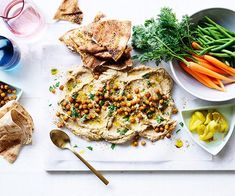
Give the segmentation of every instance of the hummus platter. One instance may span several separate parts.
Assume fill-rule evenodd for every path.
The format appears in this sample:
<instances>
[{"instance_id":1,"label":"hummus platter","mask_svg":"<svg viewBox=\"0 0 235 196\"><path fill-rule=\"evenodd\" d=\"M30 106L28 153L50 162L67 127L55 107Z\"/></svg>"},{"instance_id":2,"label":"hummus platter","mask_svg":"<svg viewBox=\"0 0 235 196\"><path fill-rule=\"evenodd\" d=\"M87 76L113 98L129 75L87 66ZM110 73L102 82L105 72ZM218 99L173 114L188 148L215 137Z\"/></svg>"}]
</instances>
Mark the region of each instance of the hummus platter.
<instances>
[{"instance_id":1,"label":"hummus platter","mask_svg":"<svg viewBox=\"0 0 235 196\"><path fill-rule=\"evenodd\" d=\"M171 96L171 91L173 87L173 81L167 72L162 68L153 68L142 65L124 72L110 69L95 77L90 69L83 67L79 67L68 72L68 78L64 85L62 98L59 102L59 109L56 115L60 118L59 127L65 126L69 129L76 135L88 140L103 140L117 144L124 143L138 137L143 137L153 141L170 137L177 124L176 121L171 119L171 115L177 112L174 102Z\"/></svg>"}]
</instances>

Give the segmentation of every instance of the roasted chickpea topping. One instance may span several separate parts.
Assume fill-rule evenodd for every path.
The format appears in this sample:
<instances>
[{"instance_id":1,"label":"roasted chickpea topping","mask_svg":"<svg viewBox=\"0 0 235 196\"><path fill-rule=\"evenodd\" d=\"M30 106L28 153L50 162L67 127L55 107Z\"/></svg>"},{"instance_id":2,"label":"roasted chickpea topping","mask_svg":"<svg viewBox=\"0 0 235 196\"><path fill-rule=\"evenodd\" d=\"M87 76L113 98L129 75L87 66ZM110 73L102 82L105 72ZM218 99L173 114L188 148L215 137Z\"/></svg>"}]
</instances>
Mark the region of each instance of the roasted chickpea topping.
<instances>
[{"instance_id":1,"label":"roasted chickpea topping","mask_svg":"<svg viewBox=\"0 0 235 196\"><path fill-rule=\"evenodd\" d=\"M128 102L127 105L129 107L132 105L131 102Z\"/></svg>"},{"instance_id":2,"label":"roasted chickpea topping","mask_svg":"<svg viewBox=\"0 0 235 196\"><path fill-rule=\"evenodd\" d=\"M71 111L67 111L67 115L71 116L72 112Z\"/></svg>"},{"instance_id":3,"label":"roasted chickpea topping","mask_svg":"<svg viewBox=\"0 0 235 196\"><path fill-rule=\"evenodd\" d=\"M133 98L131 94L128 94L127 97L128 100L131 100Z\"/></svg>"},{"instance_id":4,"label":"roasted chickpea topping","mask_svg":"<svg viewBox=\"0 0 235 196\"><path fill-rule=\"evenodd\" d=\"M117 85L114 85L113 88L114 90L118 90L119 89Z\"/></svg>"},{"instance_id":5,"label":"roasted chickpea topping","mask_svg":"<svg viewBox=\"0 0 235 196\"><path fill-rule=\"evenodd\" d=\"M146 95L145 96L148 98L152 95L148 92L144 94Z\"/></svg>"},{"instance_id":6,"label":"roasted chickpea topping","mask_svg":"<svg viewBox=\"0 0 235 196\"><path fill-rule=\"evenodd\" d=\"M165 101L166 99L167 101L168 97L167 95L163 95L162 97Z\"/></svg>"},{"instance_id":7,"label":"roasted chickpea topping","mask_svg":"<svg viewBox=\"0 0 235 196\"><path fill-rule=\"evenodd\" d=\"M71 106L69 104L67 105L66 106L66 110L70 110Z\"/></svg>"},{"instance_id":8,"label":"roasted chickpea topping","mask_svg":"<svg viewBox=\"0 0 235 196\"><path fill-rule=\"evenodd\" d=\"M127 105L126 102L121 102L121 106L125 107Z\"/></svg>"},{"instance_id":9,"label":"roasted chickpea topping","mask_svg":"<svg viewBox=\"0 0 235 196\"><path fill-rule=\"evenodd\" d=\"M135 123L136 121L134 117L131 117L130 120L131 123Z\"/></svg>"},{"instance_id":10,"label":"roasted chickpea topping","mask_svg":"<svg viewBox=\"0 0 235 196\"><path fill-rule=\"evenodd\" d=\"M133 91L137 94L139 93L139 89L137 88Z\"/></svg>"},{"instance_id":11,"label":"roasted chickpea topping","mask_svg":"<svg viewBox=\"0 0 235 196\"><path fill-rule=\"evenodd\" d=\"M155 130L157 132L159 132L159 127L156 127Z\"/></svg>"},{"instance_id":12,"label":"roasted chickpea topping","mask_svg":"<svg viewBox=\"0 0 235 196\"><path fill-rule=\"evenodd\" d=\"M70 103L74 102L74 99L71 97L68 98L68 99Z\"/></svg>"},{"instance_id":13,"label":"roasted chickpea topping","mask_svg":"<svg viewBox=\"0 0 235 196\"><path fill-rule=\"evenodd\" d=\"M178 113L178 109L177 108L173 108L172 112L173 114L177 114Z\"/></svg>"},{"instance_id":14,"label":"roasted chickpea topping","mask_svg":"<svg viewBox=\"0 0 235 196\"><path fill-rule=\"evenodd\" d=\"M60 128L64 127L64 123L62 122L58 122L57 125L58 128Z\"/></svg>"},{"instance_id":15,"label":"roasted chickpea topping","mask_svg":"<svg viewBox=\"0 0 235 196\"><path fill-rule=\"evenodd\" d=\"M160 127L160 131L163 132L164 130L164 128L162 127Z\"/></svg>"},{"instance_id":16,"label":"roasted chickpea topping","mask_svg":"<svg viewBox=\"0 0 235 196\"><path fill-rule=\"evenodd\" d=\"M67 104L66 100L65 102L64 100L62 103L62 107L63 105L65 107Z\"/></svg>"},{"instance_id":17,"label":"roasted chickpea topping","mask_svg":"<svg viewBox=\"0 0 235 196\"><path fill-rule=\"evenodd\" d=\"M142 140L144 141L141 141L141 145L144 146L146 145L146 141Z\"/></svg>"},{"instance_id":18,"label":"roasted chickpea topping","mask_svg":"<svg viewBox=\"0 0 235 196\"><path fill-rule=\"evenodd\" d=\"M64 85L60 85L59 90L63 91L64 89Z\"/></svg>"},{"instance_id":19,"label":"roasted chickpea topping","mask_svg":"<svg viewBox=\"0 0 235 196\"><path fill-rule=\"evenodd\" d=\"M95 112L100 113L101 109L100 111L100 108L96 108L95 111Z\"/></svg>"},{"instance_id":20,"label":"roasted chickpea topping","mask_svg":"<svg viewBox=\"0 0 235 196\"><path fill-rule=\"evenodd\" d=\"M162 98L159 102L159 104L163 104L164 102L164 100Z\"/></svg>"},{"instance_id":21,"label":"roasted chickpea topping","mask_svg":"<svg viewBox=\"0 0 235 196\"><path fill-rule=\"evenodd\" d=\"M140 112L137 116L140 120L143 119L142 113L141 115Z\"/></svg>"},{"instance_id":22,"label":"roasted chickpea topping","mask_svg":"<svg viewBox=\"0 0 235 196\"><path fill-rule=\"evenodd\" d=\"M166 136L168 139L171 138L171 134L169 133L168 132Z\"/></svg>"},{"instance_id":23,"label":"roasted chickpea topping","mask_svg":"<svg viewBox=\"0 0 235 196\"><path fill-rule=\"evenodd\" d=\"M78 105L80 104L76 103L73 105L77 108L80 106Z\"/></svg>"},{"instance_id":24,"label":"roasted chickpea topping","mask_svg":"<svg viewBox=\"0 0 235 196\"><path fill-rule=\"evenodd\" d=\"M63 119L64 121L68 121L69 117L68 116L64 116Z\"/></svg>"},{"instance_id":25,"label":"roasted chickpea topping","mask_svg":"<svg viewBox=\"0 0 235 196\"><path fill-rule=\"evenodd\" d=\"M165 130L168 130L169 129L169 125L167 123L165 126Z\"/></svg>"},{"instance_id":26,"label":"roasted chickpea topping","mask_svg":"<svg viewBox=\"0 0 235 196\"><path fill-rule=\"evenodd\" d=\"M154 89L154 91L156 94L160 93L159 89Z\"/></svg>"},{"instance_id":27,"label":"roasted chickpea topping","mask_svg":"<svg viewBox=\"0 0 235 196\"><path fill-rule=\"evenodd\" d=\"M97 74L95 74L94 77L95 80L98 80L99 79L99 75Z\"/></svg>"},{"instance_id":28,"label":"roasted chickpea topping","mask_svg":"<svg viewBox=\"0 0 235 196\"><path fill-rule=\"evenodd\" d=\"M60 115L60 113L58 112L56 112L56 116L59 117Z\"/></svg>"},{"instance_id":29,"label":"roasted chickpea topping","mask_svg":"<svg viewBox=\"0 0 235 196\"><path fill-rule=\"evenodd\" d=\"M97 90L100 92L103 92L103 87L101 87Z\"/></svg>"},{"instance_id":30,"label":"roasted chickpea topping","mask_svg":"<svg viewBox=\"0 0 235 196\"><path fill-rule=\"evenodd\" d=\"M138 141L133 141L132 144L132 146L137 147L138 145Z\"/></svg>"}]
</instances>

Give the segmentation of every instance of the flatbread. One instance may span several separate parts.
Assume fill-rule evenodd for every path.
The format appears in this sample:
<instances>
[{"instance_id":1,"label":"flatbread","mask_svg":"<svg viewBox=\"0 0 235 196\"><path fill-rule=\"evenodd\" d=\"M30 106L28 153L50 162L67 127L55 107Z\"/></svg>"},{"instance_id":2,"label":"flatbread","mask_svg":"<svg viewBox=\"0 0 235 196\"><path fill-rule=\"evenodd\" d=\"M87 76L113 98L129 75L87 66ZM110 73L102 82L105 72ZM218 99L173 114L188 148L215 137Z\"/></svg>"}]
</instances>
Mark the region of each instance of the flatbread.
<instances>
[{"instance_id":1,"label":"flatbread","mask_svg":"<svg viewBox=\"0 0 235 196\"><path fill-rule=\"evenodd\" d=\"M30 144L32 141L32 133L34 128L34 124L32 118L26 110L16 101L10 101L0 109L0 155L1 155L7 160L11 163L12 163L16 160L22 145Z\"/></svg>"},{"instance_id":2,"label":"flatbread","mask_svg":"<svg viewBox=\"0 0 235 196\"><path fill-rule=\"evenodd\" d=\"M131 32L131 22L129 21L108 20L107 20L106 21L102 21L97 24L94 28L93 35L93 39L100 45L107 48L108 52L111 54L112 58L116 61L121 57L126 48L129 38L130 40Z\"/></svg>"},{"instance_id":3,"label":"flatbread","mask_svg":"<svg viewBox=\"0 0 235 196\"><path fill-rule=\"evenodd\" d=\"M83 19L83 14L79 7L78 8L78 4L77 0L63 0L56 13L54 17L54 19L58 20L62 20L69 21L73 23L81 24L81 23Z\"/></svg>"}]
</instances>

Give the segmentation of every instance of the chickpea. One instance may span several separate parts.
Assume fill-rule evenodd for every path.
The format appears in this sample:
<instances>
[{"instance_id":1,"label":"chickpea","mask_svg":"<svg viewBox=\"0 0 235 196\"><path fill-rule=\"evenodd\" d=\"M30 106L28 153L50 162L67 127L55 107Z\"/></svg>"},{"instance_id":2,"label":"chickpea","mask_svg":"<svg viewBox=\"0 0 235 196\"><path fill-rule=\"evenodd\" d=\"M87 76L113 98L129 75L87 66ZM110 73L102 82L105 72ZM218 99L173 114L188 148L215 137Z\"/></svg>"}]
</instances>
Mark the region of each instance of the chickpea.
<instances>
[{"instance_id":1,"label":"chickpea","mask_svg":"<svg viewBox=\"0 0 235 196\"><path fill-rule=\"evenodd\" d=\"M63 91L64 89L64 85L60 85L59 90Z\"/></svg>"},{"instance_id":2,"label":"chickpea","mask_svg":"<svg viewBox=\"0 0 235 196\"><path fill-rule=\"evenodd\" d=\"M72 107L68 104L67 106L66 104L66 110L70 110L71 108Z\"/></svg>"},{"instance_id":3,"label":"chickpea","mask_svg":"<svg viewBox=\"0 0 235 196\"><path fill-rule=\"evenodd\" d=\"M68 121L69 117L68 116L64 116L63 119L64 121Z\"/></svg>"},{"instance_id":4,"label":"chickpea","mask_svg":"<svg viewBox=\"0 0 235 196\"><path fill-rule=\"evenodd\" d=\"M167 101L168 97L167 95L163 95L162 97L165 101L166 99Z\"/></svg>"},{"instance_id":5,"label":"chickpea","mask_svg":"<svg viewBox=\"0 0 235 196\"><path fill-rule=\"evenodd\" d=\"M15 94L16 94L16 90L13 90L12 93Z\"/></svg>"},{"instance_id":6,"label":"chickpea","mask_svg":"<svg viewBox=\"0 0 235 196\"><path fill-rule=\"evenodd\" d=\"M7 94L3 92L2 94L1 92L1 97L5 97L6 95Z\"/></svg>"},{"instance_id":7,"label":"chickpea","mask_svg":"<svg viewBox=\"0 0 235 196\"><path fill-rule=\"evenodd\" d=\"M159 127L155 127L155 131L158 132L159 132Z\"/></svg>"},{"instance_id":8,"label":"chickpea","mask_svg":"<svg viewBox=\"0 0 235 196\"><path fill-rule=\"evenodd\" d=\"M137 147L138 146L138 142L137 141L133 141L132 144L132 146Z\"/></svg>"},{"instance_id":9,"label":"chickpea","mask_svg":"<svg viewBox=\"0 0 235 196\"><path fill-rule=\"evenodd\" d=\"M141 106L139 107L140 111L144 111L145 107L143 106Z\"/></svg>"},{"instance_id":10,"label":"chickpea","mask_svg":"<svg viewBox=\"0 0 235 196\"><path fill-rule=\"evenodd\" d=\"M60 128L64 127L64 123L62 122L58 122L57 125L58 128Z\"/></svg>"},{"instance_id":11,"label":"chickpea","mask_svg":"<svg viewBox=\"0 0 235 196\"><path fill-rule=\"evenodd\" d=\"M115 97L114 100L115 101L117 102L118 100L119 102L119 98L117 97Z\"/></svg>"},{"instance_id":12,"label":"chickpea","mask_svg":"<svg viewBox=\"0 0 235 196\"><path fill-rule=\"evenodd\" d=\"M121 108L117 110L117 112L119 115L122 114L123 110L122 108Z\"/></svg>"},{"instance_id":13,"label":"chickpea","mask_svg":"<svg viewBox=\"0 0 235 196\"><path fill-rule=\"evenodd\" d=\"M166 129L164 130L168 130L169 129L169 125L167 123L164 128Z\"/></svg>"},{"instance_id":14,"label":"chickpea","mask_svg":"<svg viewBox=\"0 0 235 196\"><path fill-rule=\"evenodd\" d=\"M99 75L97 74L95 74L94 77L95 80L98 80L99 79Z\"/></svg>"},{"instance_id":15,"label":"chickpea","mask_svg":"<svg viewBox=\"0 0 235 196\"><path fill-rule=\"evenodd\" d=\"M100 94L100 92L98 91L94 94L98 97Z\"/></svg>"},{"instance_id":16,"label":"chickpea","mask_svg":"<svg viewBox=\"0 0 235 196\"><path fill-rule=\"evenodd\" d=\"M149 105L150 103L147 99L145 102L146 105Z\"/></svg>"},{"instance_id":17,"label":"chickpea","mask_svg":"<svg viewBox=\"0 0 235 196\"><path fill-rule=\"evenodd\" d=\"M126 111L125 113L124 111L125 116L129 115L130 114Z\"/></svg>"},{"instance_id":18,"label":"chickpea","mask_svg":"<svg viewBox=\"0 0 235 196\"><path fill-rule=\"evenodd\" d=\"M65 107L67 104L66 100L65 102L64 100L62 103L62 107L63 105Z\"/></svg>"},{"instance_id":19,"label":"chickpea","mask_svg":"<svg viewBox=\"0 0 235 196\"><path fill-rule=\"evenodd\" d=\"M79 108L80 110L83 109L83 105L79 105Z\"/></svg>"},{"instance_id":20,"label":"chickpea","mask_svg":"<svg viewBox=\"0 0 235 196\"><path fill-rule=\"evenodd\" d=\"M71 111L67 111L67 115L71 116L72 114L72 112Z\"/></svg>"},{"instance_id":21,"label":"chickpea","mask_svg":"<svg viewBox=\"0 0 235 196\"><path fill-rule=\"evenodd\" d=\"M146 145L146 141L142 140L144 141L141 141L141 145L144 146Z\"/></svg>"},{"instance_id":22,"label":"chickpea","mask_svg":"<svg viewBox=\"0 0 235 196\"><path fill-rule=\"evenodd\" d=\"M168 139L171 138L171 134L169 133L168 132L166 136Z\"/></svg>"},{"instance_id":23,"label":"chickpea","mask_svg":"<svg viewBox=\"0 0 235 196\"><path fill-rule=\"evenodd\" d=\"M152 98L153 101L158 101L158 97L154 95Z\"/></svg>"},{"instance_id":24,"label":"chickpea","mask_svg":"<svg viewBox=\"0 0 235 196\"><path fill-rule=\"evenodd\" d=\"M59 117L60 115L60 113L58 112L56 112L56 116Z\"/></svg>"},{"instance_id":25,"label":"chickpea","mask_svg":"<svg viewBox=\"0 0 235 196\"><path fill-rule=\"evenodd\" d=\"M74 99L71 97L68 98L68 99L70 103L74 102Z\"/></svg>"},{"instance_id":26,"label":"chickpea","mask_svg":"<svg viewBox=\"0 0 235 196\"><path fill-rule=\"evenodd\" d=\"M53 89L50 91L54 94L57 92L55 91L57 90Z\"/></svg>"},{"instance_id":27,"label":"chickpea","mask_svg":"<svg viewBox=\"0 0 235 196\"><path fill-rule=\"evenodd\" d=\"M1 102L1 105L4 105L5 103L5 101L3 99Z\"/></svg>"},{"instance_id":28,"label":"chickpea","mask_svg":"<svg viewBox=\"0 0 235 196\"><path fill-rule=\"evenodd\" d=\"M136 121L134 117L131 117L130 119L130 123L135 123Z\"/></svg>"},{"instance_id":29,"label":"chickpea","mask_svg":"<svg viewBox=\"0 0 235 196\"><path fill-rule=\"evenodd\" d=\"M77 104L76 102L74 106L76 107L74 108L76 108L80 107L79 106L78 102Z\"/></svg>"},{"instance_id":30,"label":"chickpea","mask_svg":"<svg viewBox=\"0 0 235 196\"><path fill-rule=\"evenodd\" d=\"M82 107L83 109L87 109L88 107L88 105L87 104L83 104Z\"/></svg>"},{"instance_id":31,"label":"chickpea","mask_svg":"<svg viewBox=\"0 0 235 196\"><path fill-rule=\"evenodd\" d=\"M137 109L134 107L133 107L131 108L131 112L133 112Z\"/></svg>"},{"instance_id":32,"label":"chickpea","mask_svg":"<svg viewBox=\"0 0 235 196\"><path fill-rule=\"evenodd\" d=\"M4 89L7 90L9 89L9 86L8 85L4 85Z\"/></svg>"},{"instance_id":33,"label":"chickpea","mask_svg":"<svg viewBox=\"0 0 235 196\"><path fill-rule=\"evenodd\" d=\"M136 100L136 104L139 104L141 102L140 98L137 98Z\"/></svg>"},{"instance_id":34,"label":"chickpea","mask_svg":"<svg viewBox=\"0 0 235 196\"><path fill-rule=\"evenodd\" d=\"M152 107L151 106L150 111L155 111L155 109L156 108Z\"/></svg>"},{"instance_id":35,"label":"chickpea","mask_svg":"<svg viewBox=\"0 0 235 196\"><path fill-rule=\"evenodd\" d=\"M103 109L106 110L107 108L107 106L103 106Z\"/></svg>"},{"instance_id":36,"label":"chickpea","mask_svg":"<svg viewBox=\"0 0 235 196\"><path fill-rule=\"evenodd\" d=\"M119 108L120 107L120 103L118 103L115 105Z\"/></svg>"},{"instance_id":37,"label":"chickpea","mask_svg":"<svg viewBox=\"0 0 235 196\"><path fill-rule=\"evenodd\" d=\"M140 112L137 116L140 120L144 118L143 117L141 113Z\"/></svg>"},{"instance_id":38,"label":"chickpea","mask_svg":"<svg viewBox=\"0 0 235 196\"><path fill-rule=\"evenodd\" d=\"M108 99L109 97L108 93L107 92L104 96L105 99Z\"/></svg>"},{"instance_id":39,"label":"chickpea","mask_svg":"<svg viewBox=\"0 0 235 196\"><path fill-rule=\"evenodd\" d=\"M137 88L133 91L137 94L139 93L139 89Z\"/></svg>"},{"instance_id":40,"label":"chickpea","mask_svg":"<svg viewBox=\"0 0 235 196\"><path fill-rule=\"evenodd\" d=\"M154 92L157 94L160 92L159 89L154 89Z\"/></svg>"},{"instance_id":41,"label":"chickpea","mask_svg":"<svg viewBox=\"0 0 235 196\"><path fill-rule=\"evenodd\" d=\"M159 102L159 104L163 104L164 102L164 100L162 98Z\"/></svg>"},{"instance_id":42,"label":"chickpea","mask_svg":"<svg viewBox=\"0 0 235 196\"><path fill-rule=\"evenodd\" d=\"M10 89L8 89L7 92L8 94L12 94L12 90Z\"/></svg>"},{"instance_id":43,"label":"chickpea","mask_svg":"<svg viewBox=\"0 0 235 196\"><path fill-rule=\"evenodd\" d=\"M99 102L99 98L97 96L95 99L96 104L97 103Z\"/></svg>"},{"instance_id":44,"label":"chickpea","mask_svg":"<svg viewBox=\"0 0 235 196\"><path fill-rule=\"evenodd\" d=\"M96 108L95 111L95 112L100 113L101 109L100 111L100 108Z\"/></svg>"},{"instance_id":45,"label":"chickpea","mask_svg":"<svg viewBox=\"0 0 235 196\"><path fill-rule=\"evenodd\" d=\"M152 95L148 92L144 94L146 95L145 96L148 98Z\"/></svg>"},{"instance_id":46,"label":"chickpea","mask_svg":"<svg viewBox=\"0 0 235 196\"><path fill-rule=\"evenodd\" d=\"M114 85L113 89L116 90L118 90L118 86L116 85Z\"/></svg>"},{"instance_id":47,"label":"chickpea","mask_svg":"<svg viewBox=\"0 0 235 196\"><path fill-rule=\"evenodd\" d=\"M164 128L162 127L160 127L160 132L163 132L164 130Z\"/></svg>"},{"instance_id":48,"label":"chickpea","mask_svg":"<svg viewBox=\"0 0 235 196\"><path fill-rule=\"evenodd\" d=\"M177 114L178 113L178 109L177 108L173 108L172 112L173 114Z\"/></svg>"},{"instance_id":49,"label":"chickpea","mask_svg":"<svg viewBox=\"0 0 235 196\"><path fill-rule=\"evenodd\" d=\"M125 107L127 105L126 102L121 102L121 106Z\"/></svg>"},{"instance_id":50,"label":"chickpea","mask_svg":"<svg viewBox=\"0 0 235 196\"><path fill-rule=\"evenodd\" d=\"M108 83L106 87L107 91L111 90L110 89L110 85Z\"/></svg>"},{"instance_id":51,"label":"chickpea","mask_svg":"<svg viewBox=\"0 0 235 196\"><path fill-rule=\"evenodd\" d=\"M90 109L94 107L93 106L90 102L88 105L89 110Z\"/></svg>"},{"instance_id":52,"label":"chickpea","mask_svg":"<svg viewBox=\"0 0 235 196\"><path fill-rule=\"evenodd\" d=\"M131 102L128 102L127 105L127 107L130 107L132 105Z\"/></svg>"},{"instance_id":53,"label":"chickpea","mask_svg":"<svg viewBox=\"0 0 235 196\"><path fill-rule=\"evenodd\" d=\"M130 94L128 94L127 97L128 100L131 100L132 99L132 95Z\"/></svg>"},{"instance_id":54,"label":"chickpea","mask_svg":"<svg viewBox=\"0 0 235 196\"><path fill-rule=\"evenodd\" d=\"M85 109L84 112L86 114L90 113L89 112L89 110Z\"/></svg>"},{"instance_id":55,"label":"chickpea","mask_svg":"<svg viewBox=\"0 0 235 196\"><path fill-rule=\"evenodd\" d=\"M138 93L137 98L141 99L141 95L139 94Z\"/></svg>"},{"instance_id":56,"label":"chickpea","mask_svg":"<svg viewBox=\"0 0 235 196\"><path fill-rule=\"evenodd\" d=\"M98 91L101 92L103 92L103 87L99 87Z\"/></svg>"}]
</instances>

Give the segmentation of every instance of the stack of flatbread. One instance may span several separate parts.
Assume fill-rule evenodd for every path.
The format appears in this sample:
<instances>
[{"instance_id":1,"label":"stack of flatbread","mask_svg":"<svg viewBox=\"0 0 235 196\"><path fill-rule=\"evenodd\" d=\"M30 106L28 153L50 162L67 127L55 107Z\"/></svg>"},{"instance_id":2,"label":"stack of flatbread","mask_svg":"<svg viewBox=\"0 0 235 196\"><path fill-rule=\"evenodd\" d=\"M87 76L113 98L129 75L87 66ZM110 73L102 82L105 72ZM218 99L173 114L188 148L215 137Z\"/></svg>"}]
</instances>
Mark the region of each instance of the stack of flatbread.
<instances>
[{"instance_id":1,"label":"stack of flatbread","mask_svg":"<svg viewBox=\"0 0 235 196\"><path fill-rule=\"evenodd\" d=\"M74 23L81 24L83 18L83 14L79 7L78 8L78 4L77 0L63 0L56 13L54 17L54 19L59 20L63 20L68 21Z\"/></svg>"},{"instance_id":2,"label":"stack of flatbread","mask_svg":"<svg viewBox=\"0 0 235 196\"><path fill-rule=\"evenodd\" d=\"M128 42L130 38L131 34L131 22L129 21L108 20L104 20L102 15L96 17L93 23L69 31L60 37L60 41L66 44L68 48L75 52L80 54L83 62L84 66L90 68L94 72L98 71L102 71L108 68L119 70L123 70L128 68L132 66L131 53L132 48L128 46Z\"/></svg>"},{"instance_id":3,"label":"stack of flatbread","mask_svg":"<svg viewBox=\"0 0 235 196\"><path fill-rule=\"evenodd\" d=\"M14 100L15 101L10 101L0 109L0 155L4 157L8 162L12 163L16 160L20 150L23 145L30 144L32 141L32 134L34 127L33 121L31 116L29 114L18 102Z\"/></svg>"}]
</instances>

